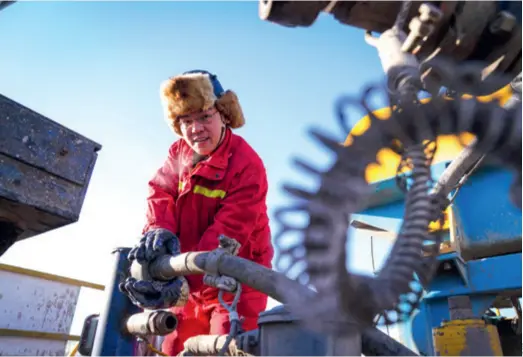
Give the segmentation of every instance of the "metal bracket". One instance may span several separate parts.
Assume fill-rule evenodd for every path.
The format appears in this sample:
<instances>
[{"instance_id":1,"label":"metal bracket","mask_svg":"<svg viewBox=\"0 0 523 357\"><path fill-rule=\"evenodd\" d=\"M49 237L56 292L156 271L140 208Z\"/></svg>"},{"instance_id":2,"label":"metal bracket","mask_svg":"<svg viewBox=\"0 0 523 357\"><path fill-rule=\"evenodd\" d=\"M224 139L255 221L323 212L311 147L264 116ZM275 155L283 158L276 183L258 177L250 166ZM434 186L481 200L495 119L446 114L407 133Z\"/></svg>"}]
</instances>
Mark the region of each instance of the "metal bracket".
<instances>
[{"instance_id":1,"label":"metal bracket","mask_svg":"<svg viewBox=\"0 0 523 357\"><path fill-rule=\"evenodd\" d=\"M221 235L219 237L219 247L209 253L208 257L205 264L205 269L207 273L203 275L203 280L204 284L222 289L229 292L236 292L238 285L235 279L230 277L220 275L218 270L219 262L224 255L237 255L241 246L241 244L234 239Z\"/></svg>"},{"instance_id":2,"label":"metal bracket","mask_svg":"<svg viewBox=\"0 0 523 357\"><path fill-rule=\"evenodd\" d=\"M448 271L454 268L458 274L462 281L464 286L467 287L469 286L469 276L467 264L461 256L457 253L453 252L453 253L446 254L439 256L440 265L444 271Z\"/></svg>"}]
</instances>

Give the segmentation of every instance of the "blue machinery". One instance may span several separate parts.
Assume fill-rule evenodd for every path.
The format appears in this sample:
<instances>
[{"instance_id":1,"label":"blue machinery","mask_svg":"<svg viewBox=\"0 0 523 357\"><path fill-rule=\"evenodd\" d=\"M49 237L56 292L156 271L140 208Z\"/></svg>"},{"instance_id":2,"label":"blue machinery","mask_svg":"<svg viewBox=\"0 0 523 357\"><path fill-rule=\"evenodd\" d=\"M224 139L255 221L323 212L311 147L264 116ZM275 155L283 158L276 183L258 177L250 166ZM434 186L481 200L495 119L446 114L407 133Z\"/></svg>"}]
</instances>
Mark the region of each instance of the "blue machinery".
<instances>
[{"instance_id":1,"label":"blue machinery","mask_svg":"<svg viewBox=\"0 0 523 357\"><path fill-rule=\"evenodd\" d=\"M122 332L121 324L126 316L139 312L140 310L132 304L128 298L119 291L118 286L121 277L128 267L127 255L131 249L127 248L119 248L113 251L114 259L114 265L110 283L107 286L107 296L106 305L100 319L93 316L94 327L96 330L96 336L95 343L91 351L80 351L83 355L104 356L116 356L135 355L135 341L134 337Z\"/></svg>"},{"instance_id":2,"label":"blue machinery","mask_svg":"<svg viewBox=\"0 0 523 357\"><path fill-rule=\"evenodd\" d=\"M513 178L511 174L502 170L491 168L482 168L472 175L459 190L449 212L449 229L446 233L447 248L442 250L439 258L440 266L411 324L412 337L419 352L425 355L436 355L433 339L433 329L439 327L445 321L450 320L448 298L465 295L469 297L473 315L477 318L483 316L487 309L495 305L507 307L502 301L511 297L521 297L522 267L521 244L522 220L521 212L509 200L508 191ZM373 217L384 217L401 219L404 210L402 193L396 186L395 177L374 183L374 194L371 198L372 205L360 213L367 223L373 224ZM432 171L436 181L446 167L446 162L433 165Z\"/></svg>"}]
</instances>

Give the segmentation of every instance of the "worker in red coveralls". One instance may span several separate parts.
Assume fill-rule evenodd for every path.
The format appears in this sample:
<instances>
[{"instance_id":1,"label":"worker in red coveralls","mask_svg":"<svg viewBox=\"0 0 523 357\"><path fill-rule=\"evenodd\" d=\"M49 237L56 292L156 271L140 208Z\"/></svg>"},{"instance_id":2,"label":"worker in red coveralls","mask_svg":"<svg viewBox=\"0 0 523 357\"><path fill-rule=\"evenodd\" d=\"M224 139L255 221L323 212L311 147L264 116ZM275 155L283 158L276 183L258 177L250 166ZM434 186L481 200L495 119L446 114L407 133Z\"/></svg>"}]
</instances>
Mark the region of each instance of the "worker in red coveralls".
<instances>
[{"instance_id":1,"label":"worker in red coveralls","mask_svg":"<svg viewBox=\"0 0 523 357\"><path fill-rule=\"evenodd\" d=\"M262 160L248 143L231 130L244 126L244 116L236 94L231 90L224 91L216 76L205 71L195 70L166 80L161 87L161 99L168 124L181 138L170 147L167 159L149 184L150 193L148 197L147 221L141 241L130 251L129 258L144 264L165 253L176 255L181 252L213 250L219 246L218 236L224 235L238 241L242 245L237 255L269 268L273 257L266 203L268 187L266 172ZM182 352L184 341L193 336L205 334L228 334L230 325L228 312L218 302L218 289L203 284L202 276L187 276L190 293L187 303L183 306L178 306L184 279L178 278L168 282L138 281L131 277L120 287L137 306L149 309L171 308L180 321L176 331L166 337L163 344L163 352L172 356ZM266 309L267 296L247 286L243 286L237 310L242 320L242 330L247 331L257 328L258 314ZM224 293L224 299L230 303L234 294Z\"/></svg>"}]
</instances>

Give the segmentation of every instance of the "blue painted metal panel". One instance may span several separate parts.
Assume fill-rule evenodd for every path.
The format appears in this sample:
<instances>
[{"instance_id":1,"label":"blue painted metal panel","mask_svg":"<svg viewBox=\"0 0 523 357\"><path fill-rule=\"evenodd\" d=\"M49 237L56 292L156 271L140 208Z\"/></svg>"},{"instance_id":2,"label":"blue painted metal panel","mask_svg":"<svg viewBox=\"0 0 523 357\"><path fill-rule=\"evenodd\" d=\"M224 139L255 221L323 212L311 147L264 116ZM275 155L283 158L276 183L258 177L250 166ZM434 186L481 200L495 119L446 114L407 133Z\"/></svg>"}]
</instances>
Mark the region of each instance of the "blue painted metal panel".
<instances>
[{"instance_id":1,"label":"blue painted metal panel","mask_svg":"<svg viewBox=\"0 0 523 357\"><path fill-rule=\"evenodd\" d=\"M434 355L432 343L432 328L439 326L445 320L449 320L448 303L448 296L465 295L470 296L473 314L480 317L501 292L521 290L522 272L522 253L481 259L464 263L465 279L454 269L440 271L435 277L427 290L428 292L420 305L418 314L412 320L412 335L418 349L422 354ZM459 258L458 253L451 253L440 256L442 264Z\"/></svg>"},{"instance_id":2,"label":"blue painted metal panel","mask_svg":"<svg viewBox=\"0 0 523 357\"><path fill-rule=\"evenodd\" d=\"M466 259L471 259L521 251L522 217L522 212L510 202L508 191L513 179L513 174L504 170L490 168L479 171L469 178L459 191L453 205L453 213L459 223L459 234L456 238L459 244L461 253Z\"/></svg>"},{"instance_id":3,"label":"blue painted metal panel","mask_svg":"<svg viewBox=\"0 0 523 357\"><path fill-rule=\"evenodd\" d=\"M459 295L478 294L511 290L520 289L522 282L522 253L517 253L508 255L469 261L465 265L468 278L468 286L458 277L453 274L441 274L434 278L428 289L430 292L426 295L425 300L429 299Z\"/></svg>"},{"instance_id":4,"label":"blue painted metal panel","mask_svg":"<svg viewBox=\"0 0 523 357\"><path fill-rule=\"evenodd\" d=\"M92 356L133 356L135 353L135 337L122 333L121 325L125 317L141 311L135 306L130 301L125 295L120 292L118 286L125 272L128 268L128 262L127 258L130 248L119 248L114 252L115 264L112 274L110 283L106 285L106 304L100 316L93 348Z\"/></svg>"}]
</instances>

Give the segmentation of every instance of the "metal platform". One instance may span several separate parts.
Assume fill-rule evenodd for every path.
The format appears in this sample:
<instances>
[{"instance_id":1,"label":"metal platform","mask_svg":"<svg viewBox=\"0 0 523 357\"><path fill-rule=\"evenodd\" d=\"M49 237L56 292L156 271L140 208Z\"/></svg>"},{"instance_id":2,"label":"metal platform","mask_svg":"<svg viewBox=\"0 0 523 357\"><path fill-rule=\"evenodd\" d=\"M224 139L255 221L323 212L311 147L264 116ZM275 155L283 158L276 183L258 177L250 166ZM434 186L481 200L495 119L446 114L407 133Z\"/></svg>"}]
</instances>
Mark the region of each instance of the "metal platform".
<instances>
[{"instance_id":1,"label":"metal platform","mask_svg":"<svg viewBox=\"0 0 523 357\"><path fill-rule=\"evenodd\" d=\"M97 157L97 152L101 149L101 145L0 94L0 179L0 255L15 241L28 238L76 222L79 216Z\"/></svg>"}]
</instances>

